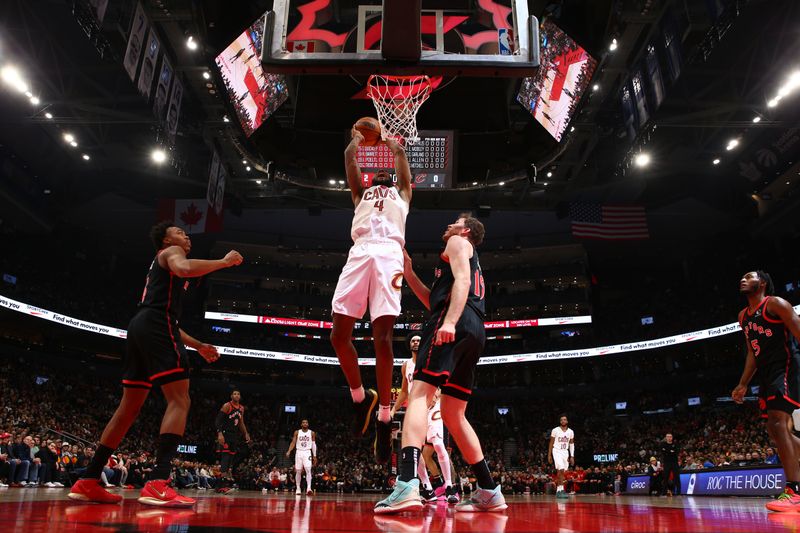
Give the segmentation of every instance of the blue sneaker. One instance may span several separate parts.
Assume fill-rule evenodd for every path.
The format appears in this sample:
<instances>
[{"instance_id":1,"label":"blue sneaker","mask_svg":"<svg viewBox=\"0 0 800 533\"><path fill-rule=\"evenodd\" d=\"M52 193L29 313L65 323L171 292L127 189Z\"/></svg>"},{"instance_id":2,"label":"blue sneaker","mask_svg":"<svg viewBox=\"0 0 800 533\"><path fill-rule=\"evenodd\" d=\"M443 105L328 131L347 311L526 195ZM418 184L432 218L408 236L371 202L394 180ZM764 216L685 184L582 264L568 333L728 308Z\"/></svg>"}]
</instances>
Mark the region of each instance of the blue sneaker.
<instances>
[{"instance_id":1,"label":"blue sneaker","mask_svg":"<svg viewBox=\"0 0 800 533\"><path fill-rule=\"evenodd\" d=\"M508 508L501 490L499 484L495 489L491 490L482 489L479 487L471 493L470 497L454 507L457 512L499 512Z\"/></svg>"},{"instance_id":2,"label":"blue sneaker","mask_svg":"<svg viewBox=\"0 0 800 533\"><path fill-rule=\"evenodd\" d=\"M419 479L413 479L407 482L404 482L397 479L394 490L388 497L380 501L375 505L374 512L377 514L384 514L397 513L409 510L418 510L423 508L419 491Z\"/></svg>"},{"instance_id":3,"label":"blue sneaker","mask_svg":"<svg viewBox=\"0 0 800 533\"><path fill-rule=\"evenodd\" d=\"M565 490L561 490L556 492L556 499L569 499L569 495L568 494Z\"/></svg>"}]
</instances>

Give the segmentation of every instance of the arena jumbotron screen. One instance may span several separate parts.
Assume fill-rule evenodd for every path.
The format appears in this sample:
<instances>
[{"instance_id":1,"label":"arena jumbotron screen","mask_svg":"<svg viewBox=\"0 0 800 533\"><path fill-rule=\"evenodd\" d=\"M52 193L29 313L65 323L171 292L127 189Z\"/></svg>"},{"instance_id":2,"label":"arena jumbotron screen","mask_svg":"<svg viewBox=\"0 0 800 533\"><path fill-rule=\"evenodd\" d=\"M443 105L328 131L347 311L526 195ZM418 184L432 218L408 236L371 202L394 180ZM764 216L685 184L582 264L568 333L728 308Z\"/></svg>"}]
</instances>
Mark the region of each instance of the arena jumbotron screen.
<instances>
[{"instance_id":1,"label":"arena jumbotron screen","mask_svg":"<svg viewBox=\"0 0 800 533\"><path fill-rule=\"evenodd\" d=\"M413 178L412 187L417 189L448 188L452 186L454 167L454 132L450 130L428 130L419 132L420 140L414 144L406 147L406 151ZM375 174L380 170L389 170L396 182L396 176L393 171L394 167L394 158L384 143L374 146L360 146L357 155L357 160L361 169L364 186L369 186Z\"/></svg>"}]
</instances>

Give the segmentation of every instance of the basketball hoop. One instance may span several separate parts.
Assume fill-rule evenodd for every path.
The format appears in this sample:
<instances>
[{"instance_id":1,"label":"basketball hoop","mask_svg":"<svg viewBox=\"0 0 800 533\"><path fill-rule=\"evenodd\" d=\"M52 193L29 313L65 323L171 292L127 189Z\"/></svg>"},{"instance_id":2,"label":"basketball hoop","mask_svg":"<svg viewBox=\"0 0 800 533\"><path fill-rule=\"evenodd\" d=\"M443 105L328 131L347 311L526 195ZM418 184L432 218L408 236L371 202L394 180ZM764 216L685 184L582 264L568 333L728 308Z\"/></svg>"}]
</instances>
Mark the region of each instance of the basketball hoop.
<instances>
[{"instance_id":1,"label":"basketball hoop","mask_svg":"<svg viewBox=\"0 0 800 533\"><path fill-rule=\"evenodd\" d=\"M371 75L367 83L367 94L373 101L382 130L381 136L384 141L388 138L402 138L407 146L419 141L416 123L416 116L420 107L429 97L432 89L430 80L428 76L409 76Z\"/></svg>"}]
</instances>

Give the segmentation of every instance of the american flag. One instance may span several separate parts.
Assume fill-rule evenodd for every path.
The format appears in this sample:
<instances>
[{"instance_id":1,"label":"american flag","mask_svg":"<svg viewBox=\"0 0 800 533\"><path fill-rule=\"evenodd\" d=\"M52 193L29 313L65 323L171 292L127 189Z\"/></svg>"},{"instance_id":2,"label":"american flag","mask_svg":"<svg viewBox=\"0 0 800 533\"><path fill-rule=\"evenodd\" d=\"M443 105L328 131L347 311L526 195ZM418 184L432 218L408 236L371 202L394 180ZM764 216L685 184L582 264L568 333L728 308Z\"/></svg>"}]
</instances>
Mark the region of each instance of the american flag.
<instances>
[{"instance_id":1,"label":"american flag","mask_svg":"<svg viewBox=\"0 0 800 533\"><path fill-rule=\"evenodd\" d=\"M572 232L575 237L606 240L634 240L649 239L649 234L645 210L643 206L625 205L605 205L575 202L570 205L570 215L572 222Z\"/></svg>"}]
</instances>

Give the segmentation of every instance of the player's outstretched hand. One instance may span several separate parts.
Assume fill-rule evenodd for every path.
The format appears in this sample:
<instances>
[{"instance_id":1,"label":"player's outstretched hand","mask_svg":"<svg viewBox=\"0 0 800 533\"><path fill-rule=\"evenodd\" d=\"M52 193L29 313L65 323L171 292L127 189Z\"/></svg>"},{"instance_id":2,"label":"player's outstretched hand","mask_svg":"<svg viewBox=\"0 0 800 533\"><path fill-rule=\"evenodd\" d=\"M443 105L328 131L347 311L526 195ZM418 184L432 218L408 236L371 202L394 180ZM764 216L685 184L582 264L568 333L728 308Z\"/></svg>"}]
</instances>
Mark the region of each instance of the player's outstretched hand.
<instances>
[{"instance_id":1,"label":"player's outstretched hand","mask_svg":"<svg viewBox=\"0 0 800 533\"><path fill-rule=\"evenodd\" d=\"M200 345L197 351L207 362L212 363L217 361L220 357L216 347L209 344L204 343Z\"/></svg>"},{"instance_id":2,"label":"player's outstretched hand","mask_svg":"<svg viewBox=\"0 0 800 533\"><path fill-rule=\"evenodd\" d=\"M364 142L365 139L363 135L354 127L351 130L351 139L358 145L359 145Z\"/></svg>"},{"instance_id":3,"label":"player's outstretched hand","mask_svg":"<svg viewBox=\"0 0 800 533\"><path fill-rule=\"evenodd\" d=\"M736 385L731 394L733 400L737 403L741 404L744 400L744 395L746 394L747 388L745 385Z\"/></svg>"},{"instance_id":4,"label":"player's outstretched hand","mask_svg":"<svg viewBox=\"0 0 800 533\"><path fill-rule=\"evenodd\" d=\"M223 260L229 267L234 266L238 266L243 262L243 258L241 254L234 250L230 250L223 259Z\"/></svg>"},{"instance_id":5,"label":"player's outstretched hand","mask_svg":"<svg viewBox=\"0 0 800 533\"><path fill-rule=\"evenodd\" d=\"M455 340L455 325L445 323L437 330L435 339L434 344L439 345L452 342Z\"/></svg>"}]
</instances>

